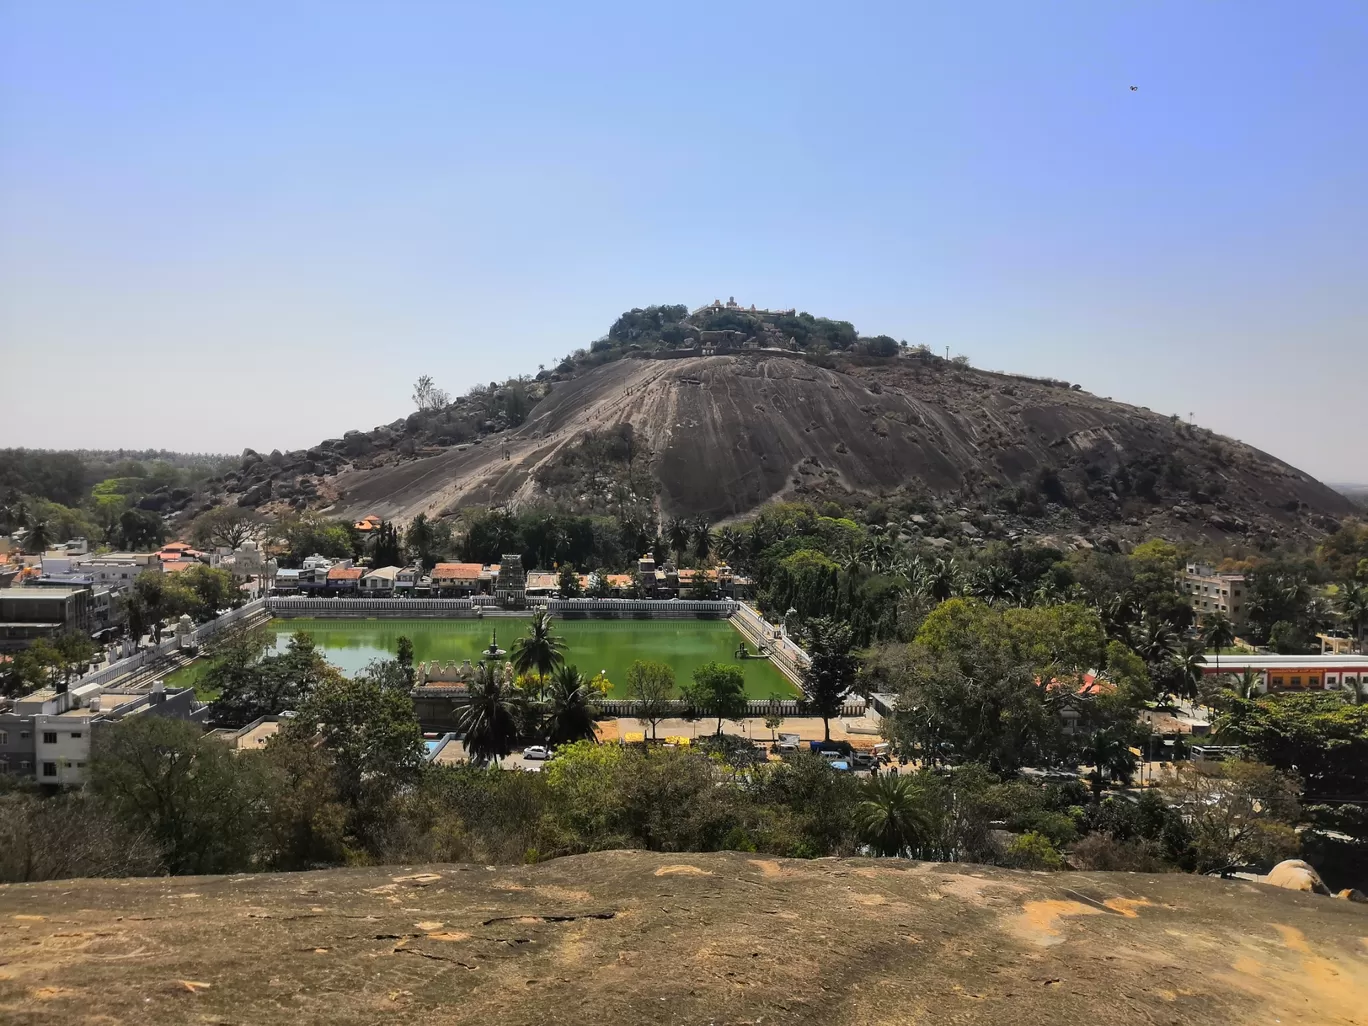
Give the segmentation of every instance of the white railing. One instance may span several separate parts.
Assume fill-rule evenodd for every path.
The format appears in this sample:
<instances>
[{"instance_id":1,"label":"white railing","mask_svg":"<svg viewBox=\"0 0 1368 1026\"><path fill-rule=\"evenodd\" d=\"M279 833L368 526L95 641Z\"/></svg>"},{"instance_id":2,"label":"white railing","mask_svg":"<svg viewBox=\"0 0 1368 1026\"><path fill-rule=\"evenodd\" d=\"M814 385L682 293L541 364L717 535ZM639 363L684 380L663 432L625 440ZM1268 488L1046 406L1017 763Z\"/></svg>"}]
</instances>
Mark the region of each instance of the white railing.
<instances>
[{"instance_id":1,"label":"white railing","mask_svg":"<svg viewBox=\"0 0 1368 1026\"><path fill-rule=\"evenodd\" d=\"M599 615L646 614L663 617L709 615L728 617L736 610L738 603L731 599L717 600L699 600L595 599L578 598L574 599L551 599L547 601L547 609L553 613L589 613Z\"/></svg>"},{"instance_id":2,"label":"white railing","mask_svg":"<svg viewBox=\"0 0 1368 1026\"><path fill-rule=\"evenodd\" d=\"M370 613L395 613L411 615L472 612L478 603L472 598L433 599L429 598L330 598L272 597L265 600L270 611L279 616L303 616L316 614L355 615Z\"/></svg>"}]
</instances>

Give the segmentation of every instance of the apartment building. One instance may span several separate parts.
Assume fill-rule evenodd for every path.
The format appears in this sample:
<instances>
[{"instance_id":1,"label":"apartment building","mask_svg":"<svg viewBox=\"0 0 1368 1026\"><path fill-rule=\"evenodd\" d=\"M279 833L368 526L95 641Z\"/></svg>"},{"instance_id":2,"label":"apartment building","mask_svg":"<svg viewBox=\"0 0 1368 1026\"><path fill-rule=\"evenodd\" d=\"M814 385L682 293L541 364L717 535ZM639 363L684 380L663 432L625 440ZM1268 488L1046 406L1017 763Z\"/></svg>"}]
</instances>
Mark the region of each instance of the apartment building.
<instances>
[{"instance_id":1,"label":"apartment building","mask_svg":"<svg viewBox=\"0 0 1368 1026\"><path fill-rule=\"evenodd\" d=\"M135 715L161 715L200 723L208 707L195 701L193 687L168 690L158 681L150 692L107 691L101 684L81 685L61 694L46 688L15 700L10 711L0 713L0 772L32 777L43 785L74 786L84 783L91 751L91 734Z\"/></svg>"},{"instance_id":2,"label":"apartment building","mask_svg":"<svg viewBox=\"0 0 1368 1026\"><path fill-rule=\"evenodd\" d=\"M1247 583L1244 574L1217 573L1214 568L1206 564L1190 563L1186 567L1178 582L1180 590L1188 600L1200 622L1220 612L1237 625L1243 622Z\"/></svg>"}]
</instances>

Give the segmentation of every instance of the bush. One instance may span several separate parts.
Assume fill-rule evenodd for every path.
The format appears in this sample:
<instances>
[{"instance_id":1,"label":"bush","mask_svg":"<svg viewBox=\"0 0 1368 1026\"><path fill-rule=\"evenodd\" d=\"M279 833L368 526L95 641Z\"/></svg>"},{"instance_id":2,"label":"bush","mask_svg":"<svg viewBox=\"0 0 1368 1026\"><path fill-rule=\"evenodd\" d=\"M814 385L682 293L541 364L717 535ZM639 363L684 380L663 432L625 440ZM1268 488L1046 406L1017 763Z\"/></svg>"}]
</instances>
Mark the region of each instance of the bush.
<instances>
[{"instance_id":1,"label":"bush","mask_svg":"<svg viewBox=\"0 0 1368 1026\"><path fill-rule=\"evenodd\" d=\"M1005 854L1005 863L1016 868L1039 870L1058 870L1063 868L1063 860L1059 852L1047 837L1042 834L1034 832L1028 832L1015 838L1007 847Z\"/></svg>"}]
</instances>

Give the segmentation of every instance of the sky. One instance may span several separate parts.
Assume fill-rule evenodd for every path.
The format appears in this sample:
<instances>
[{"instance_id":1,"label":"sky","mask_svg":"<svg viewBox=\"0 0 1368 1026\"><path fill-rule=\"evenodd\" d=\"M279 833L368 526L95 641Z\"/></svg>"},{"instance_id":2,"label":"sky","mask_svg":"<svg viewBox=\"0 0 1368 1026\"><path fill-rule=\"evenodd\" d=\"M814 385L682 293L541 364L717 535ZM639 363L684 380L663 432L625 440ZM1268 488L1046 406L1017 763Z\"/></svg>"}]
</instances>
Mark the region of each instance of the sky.
<instances>
[{"instance_id":1,"label":"sky","mask_svg":"<svg viewBox=\"0 0 1368 1026\"><path fill-rule=\"evenodd\" d=\"M427 373L451 393L539 368L602 335L621 311L654 303L701 305L718 298L851 320L858 329L968 355L975 366L1069 379L1096 393L1187 418L1260 447L1327 481L1368 481L1368 107L1363 103L1368 7L1362 1L1152 0L842 3L418 3L0 0L0 445L230 452L298 448L407 415L414 379Z\"/></svg>"}]
</instances>

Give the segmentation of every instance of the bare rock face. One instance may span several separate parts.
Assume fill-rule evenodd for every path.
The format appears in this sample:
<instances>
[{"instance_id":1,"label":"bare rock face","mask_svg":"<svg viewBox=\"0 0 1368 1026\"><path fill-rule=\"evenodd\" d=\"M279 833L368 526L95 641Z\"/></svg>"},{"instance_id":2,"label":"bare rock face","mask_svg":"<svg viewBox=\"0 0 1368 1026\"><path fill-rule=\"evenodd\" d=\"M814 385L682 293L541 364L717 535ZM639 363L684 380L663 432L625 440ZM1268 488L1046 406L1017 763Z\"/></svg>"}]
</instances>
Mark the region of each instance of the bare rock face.
<instances>
[{"instance_id":1,"label":"bare rock face","mask_svg":"<svg viewBox=\"0 0 1368 1026\"><path fill-rule=\"evenodd\" d=\"M74 880L0 887L0 1021L40 1024L326 1023L563 1024L818 1023L834 1026L953 1023L969 1026L1134 1026L1138 1024L1363 1024L1368 1013L1368 912L1357 905L1254 884L1172 874L1036 873L888 860L788 860L737 853L669 854L602 852L529 866L487 867L448 864L222 877Z\"/></svg>"},{"instance_id":2,"label":"bare rock face","mask_svg":"<svg viewBox=\"0 0 1368 1026\"><path fill-rule=\"evenodd\" d=\"M1179 421L1056 383L992 374L929 359L844 357L820 362L762 351L724 355L617 360L555 384L519 426L444 444L439 413L423 421L437 445L417 439L398 425L323 443L281 468L251 453L237 477L240 491L307 472L325 476L339 516L375 513L398 521L472 504L516 503L548 498L574 503L587 440L615 438L619 447L596 472L619 473L619 483L667 515L702 515L714 521L747 513L776 498L875 496L907 489L999 511L1071 534L1117 524L1180 535L1321 534L1353 509L1348 499L1268 454Z\"/></svg>"},{"instance_id":3,"label":"bare rock face","mask_svg":"<svg viewBox=\"0 0 1368 1026\"><path fill-rule=\"evenodd\" d=\"M840 362L829 368L777 355L722 355L668 360L631 359L610 363L557 386L521 426L477 445L338 477L344 512L404 518L472 503L497 503L536 499L585 437L631 427L632 442L648 465L648 485L666 515L703 515L715 520L743 514L774 498L873 495L910 487L934 495L973 494L986 504L1021 486L1036 514L1060 510L1086 523L1119 523L1130 517L1173 526L1178 533L1241 532L1272 528L1319 531L1311 516L1333 519L1352 510L1348 500L1303 473L1253 448L1162 416L1067 388L1013 378L1009 395L1001 391L1003 376L906 359Z\"/></svg>"}]
</instances>

